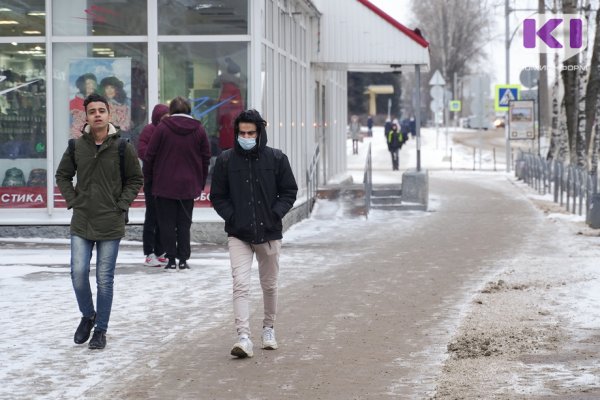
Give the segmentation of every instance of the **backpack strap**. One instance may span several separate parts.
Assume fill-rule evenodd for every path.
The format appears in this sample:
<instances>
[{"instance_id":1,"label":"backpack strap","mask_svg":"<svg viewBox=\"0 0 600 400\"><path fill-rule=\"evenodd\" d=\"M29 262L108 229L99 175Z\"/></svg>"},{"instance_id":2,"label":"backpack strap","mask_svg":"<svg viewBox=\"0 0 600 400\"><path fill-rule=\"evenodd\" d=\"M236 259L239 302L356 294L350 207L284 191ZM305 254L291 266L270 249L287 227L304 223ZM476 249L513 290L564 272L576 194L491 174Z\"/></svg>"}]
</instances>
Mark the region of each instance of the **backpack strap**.
<instances>
[{"instance_id":1,"label":"backpack strap","mask_svg":"<svg viewBox=\"0 0 600 400\"><path fill-rule=\"evenodd\" d=\"M77 170L77 165L75 159L75 139L69 139L68 142L68 148L71 160L75 170Z\"/></svg>"},{"instance_id":2,"label":"backpack strap","mask_svg":"<svg viewBox=\"0 0 600 400\"><path fill-rule=\"evenodd\" d=\"M272 148L274 158L276 162L276 166L275 173L277 175L279 175L280 169L281 159L283 158L283 154L282 150L274 148Z\"/></svg>"},{"instance_id":3,"label":"backpack strap","mask_svg":"<svg viewBox=\"0 0 600 400\"><path fill-rule=\"evenodd\" d=\"M122 186L125 186L125 161L124 161L126 145L127 145L127 141L121 137L118 149L119 159L120 169L120 173Z\"/></svg>"},{"instance_id":4,"label":"backpack strap","mask_svg":"<svg viewBox=\"0 0 600 400\"><path fill-rule=\"evenodd\" d=\"M229 148L231 149L227 149L221 152L220 156L223 161L223 167L225 172L225 176L228 176L228 165L231 154L231 153L233 150L233 148Z\"/></svg>"}]
</instances>

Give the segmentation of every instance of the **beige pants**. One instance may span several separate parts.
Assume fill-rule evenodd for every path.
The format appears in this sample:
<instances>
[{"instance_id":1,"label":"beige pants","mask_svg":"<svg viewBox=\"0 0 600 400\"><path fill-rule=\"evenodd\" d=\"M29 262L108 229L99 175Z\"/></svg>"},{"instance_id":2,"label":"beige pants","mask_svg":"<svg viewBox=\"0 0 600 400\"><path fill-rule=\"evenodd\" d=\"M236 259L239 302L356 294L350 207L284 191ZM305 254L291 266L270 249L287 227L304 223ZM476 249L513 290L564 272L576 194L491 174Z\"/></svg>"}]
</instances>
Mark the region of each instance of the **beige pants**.
<instances>
[{"instance_id":1,"label":"beige pants","mask_svg":"<svg viewBox=\"0 0 600 400\"><path fill-rule=\"evenodd\" d=\"M233 307L237 335L246 334L250 337L249 316L249 298L252 262L255 252L258 263L260 283L263 293L264 317L262 326L273 326L275 320L277 308L277 285L279 266L279 258L281 246L281 240L275 240L256 245L245 242L233 237L228 237L228 243L233 281Z\"/></svg>"}]
</instances>

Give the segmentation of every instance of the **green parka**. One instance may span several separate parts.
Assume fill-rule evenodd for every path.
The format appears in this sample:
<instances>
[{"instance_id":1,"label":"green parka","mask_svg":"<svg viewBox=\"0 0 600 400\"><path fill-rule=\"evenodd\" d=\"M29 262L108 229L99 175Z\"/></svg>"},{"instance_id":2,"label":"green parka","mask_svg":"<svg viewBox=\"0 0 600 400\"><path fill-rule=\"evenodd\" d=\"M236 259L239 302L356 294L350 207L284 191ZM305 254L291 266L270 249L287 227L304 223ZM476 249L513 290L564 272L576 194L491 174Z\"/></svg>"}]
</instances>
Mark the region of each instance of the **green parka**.
<instances>
[{"instance_id":1,"label":"green parka","mask_svg":"<svg viewBox=\"0 0 600 400\"><path fill-rule=\"evenodd\" d=\"M88 126L84 130L83 135L75 141L75 166L73 162L68 147L64 153L60 162L55 176L57 184L66 202L68 208L73 210L70 228L70 233L90 240L115 240L123 237L125 232L125 214L130 205L137 195L143 183L143 176L135 150L132 145L128 143L125 149L124 160L124 170L125 184L121 183L120 161L118 151L120 134L113 125L109 123L109 135L98 148ZM73 187L73 178L77 173L77 183Z\"/></svg>"}]
</instances>

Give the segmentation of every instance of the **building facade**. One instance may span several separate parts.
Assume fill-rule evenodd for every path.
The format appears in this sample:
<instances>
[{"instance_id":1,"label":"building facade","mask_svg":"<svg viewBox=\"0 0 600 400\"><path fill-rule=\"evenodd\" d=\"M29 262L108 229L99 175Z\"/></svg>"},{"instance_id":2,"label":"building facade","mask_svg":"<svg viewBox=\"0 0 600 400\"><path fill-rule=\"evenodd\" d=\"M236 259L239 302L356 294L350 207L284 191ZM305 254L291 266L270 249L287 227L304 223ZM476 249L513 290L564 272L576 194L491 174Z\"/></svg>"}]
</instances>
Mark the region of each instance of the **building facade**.
<instances>
[{"instance_id":1,"label":"building facade","mask_svg":"<svg viewBox=\"0 0 600 400\"><path fill-rule=\"evenodd\" d=\"M336 36L335 26L328 26L329 5L307 0L88 0L4 0L0 6L0 213L0 225L68 224L70 215L54 183L54 173L70 138L78 137L85 117L81 100L89 93L98 92L109 97L114 123L134 145L154 106L181 95L191 99L194 117L202 121L211 140L213 155L230 146L233 132L232 121L242 108L258 109L268 122L269 143L288 154L300 188L300 199L308 186L307 171L318 148L321 182L344 173L346 164L345 148L347 116L346 74L350 64L338 60L328 61L322 34ZM196 203L195 220L210 218L214 213L209 204L208 186ZM142 222L144 202L141 193L131 214L132 222ZM346 11L360 24L358 15L369 2L357 0ZM330 53L337 55L347 43ZM332 24L340 24L340 20L330 19ZM359 56L352 64L362 63ZM381 16L370 13L384 23Z\"/></svg>"}]
</instances>

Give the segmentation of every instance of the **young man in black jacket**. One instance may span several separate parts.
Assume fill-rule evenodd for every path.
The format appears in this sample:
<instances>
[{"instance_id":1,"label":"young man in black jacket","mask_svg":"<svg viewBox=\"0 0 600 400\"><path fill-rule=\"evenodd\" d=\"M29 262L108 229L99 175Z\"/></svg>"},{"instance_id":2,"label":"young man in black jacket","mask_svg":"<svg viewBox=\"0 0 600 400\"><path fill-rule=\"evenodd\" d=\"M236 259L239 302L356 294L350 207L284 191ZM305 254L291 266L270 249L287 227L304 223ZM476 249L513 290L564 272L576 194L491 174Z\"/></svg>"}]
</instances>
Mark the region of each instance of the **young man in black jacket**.
<instances>
[{"instance_id":1,"label":"young man in black jacket","mask_svg":"<svg viewBox=\"0 0 600 400\"><path fill-rule=\"evenodd\" d=\"M296 199L297 185L287 156L280 151L267 146L266 122L255 109L241 112L234 122L234 131L235 139L234 148L224 151L217 159L213 172L211 186L211 200L214 208L225 221L233 280L233 305L238 339L231 351L231 355L242 358L253 356L253 345L250 339L249 314L249 300L250 274L254 253L258 262L260 281L263 293L264 313L262 339L262 348L273 350L278 348L273 327L277 309L277 285L282 234L282 219L292 207Z\"/></svg>"}]
</instances>

